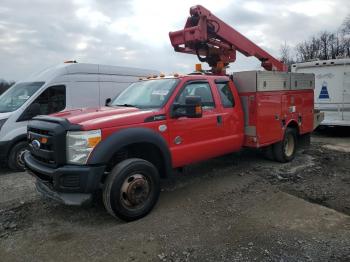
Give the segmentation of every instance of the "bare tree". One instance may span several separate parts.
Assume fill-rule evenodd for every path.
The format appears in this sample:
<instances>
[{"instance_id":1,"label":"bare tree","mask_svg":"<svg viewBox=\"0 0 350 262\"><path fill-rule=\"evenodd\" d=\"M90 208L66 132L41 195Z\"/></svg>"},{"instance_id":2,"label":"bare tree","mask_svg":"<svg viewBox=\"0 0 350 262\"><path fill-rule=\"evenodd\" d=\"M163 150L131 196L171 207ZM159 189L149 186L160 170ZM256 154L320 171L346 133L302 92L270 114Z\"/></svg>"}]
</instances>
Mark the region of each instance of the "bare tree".
<instances>
[{"instance_id":1,"label":"bare tree","mask_svg":"<svg viewBox=\"0 0 350 262\"><path fill-rule=\"evenodd\" d=\"M350 57L350 15L348 15L341 26L338 31L334 32L330 32L326 31L321 32L317 35L312 36L309 40L304 41L296 45L295 49L296 57L296 61L301 62L317 59L327 60L328 59L334 59L341 56L346 57Z\"/></svg>"},{"instance_id":2,"label":"bare tree","mask_svg":"<svg viewBox=\"0 0 350 262\"><path fill-rule=\"evenodd\" d=\"M9 82L2 80L4 81L0 81L0 95L4 92L16 82Z\"/></svg>"},{"instance_id":3,"label":"bare tree","mask_svg":"<svg viewBox=\"0 0 350 262\"><path fill-rule=\"evenodd\" d=\"M296 62L295 61L293 58L292 50L290 46L285 42L284 45L281 45L280 50L280 60L287 65L288 65L289 69L292 64Z\"/></svg>"}]
</instances>

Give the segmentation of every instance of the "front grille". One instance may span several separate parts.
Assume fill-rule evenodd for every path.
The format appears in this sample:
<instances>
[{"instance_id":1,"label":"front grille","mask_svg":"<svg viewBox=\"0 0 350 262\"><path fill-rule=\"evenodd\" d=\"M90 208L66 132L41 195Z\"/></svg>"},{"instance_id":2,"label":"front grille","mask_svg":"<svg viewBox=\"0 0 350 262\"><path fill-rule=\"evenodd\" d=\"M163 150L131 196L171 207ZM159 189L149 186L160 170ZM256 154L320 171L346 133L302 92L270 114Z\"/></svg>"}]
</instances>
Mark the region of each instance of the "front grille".
<instances>
[{"instance_id":1,"label":"front grille","mask_svg":"<svg viewBox=\"0 0 350 262\"><path fill-rule=\"evenodd\" d=\"M51 165L57 165L54 152L54 141L52 141L56 138L50 132L46 130L42 130L34 128L28 128L28 134L29 144L30 150L34 158L39 161ZM33 144L35 143L39 143L39 147L38 144Z\"/></svg>"},{"instance_id":2,"label":"front grille","mask_svg":"<svg viewBox=\"0 0 350 262\"><path fill-rule=\"evenodd\" d=\"M30 147L31 154L37 161L53 168L57 168L66 164L66 135L67 131L81 131L81 126L75 124L71 124L67 119L49 116L39 116L34 118L29 122L28 127L28 136ZM39 146L37 142L32 142L37 139L41 144Z\"/></svg>"},{"instance_id":3,"label":"front grille","mask_svg":"<svg viewBox=\"0 0 350 262\"><path fill-rule=\"evenodd\" d=\"M59 120L47 117L42 120L33 120L29 123L28 128L28 137L29 149L34 159L43 164L47 166L52 168L56 168L65 164L66 160L66 132L70 128L61 123L63 120L59 119Z\"/></svg>"}]
</instances>

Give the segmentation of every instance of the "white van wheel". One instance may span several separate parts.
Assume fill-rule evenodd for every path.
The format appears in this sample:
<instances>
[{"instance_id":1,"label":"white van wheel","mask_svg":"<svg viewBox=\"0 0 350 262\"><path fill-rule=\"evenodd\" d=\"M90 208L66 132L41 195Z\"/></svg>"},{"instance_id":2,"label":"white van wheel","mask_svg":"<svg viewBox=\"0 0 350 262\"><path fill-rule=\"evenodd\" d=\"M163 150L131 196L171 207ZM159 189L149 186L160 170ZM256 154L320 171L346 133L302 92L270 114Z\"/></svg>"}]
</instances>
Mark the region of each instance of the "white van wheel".
<instances>
[{"instance_id":1,"label":"white van wheel","mask_svg":"<svg viewBox=\"0 0 350 262\"><path fill-rule=\"evenodd\" d=\"M28 149L28 143L25 141L21 141L14 145L10 151L10 152L8 160L8 165L10 168L11 169L15 171L24 171L24 166L25 168L24 161L24 154Z\"/></svg>"}]
</instances>

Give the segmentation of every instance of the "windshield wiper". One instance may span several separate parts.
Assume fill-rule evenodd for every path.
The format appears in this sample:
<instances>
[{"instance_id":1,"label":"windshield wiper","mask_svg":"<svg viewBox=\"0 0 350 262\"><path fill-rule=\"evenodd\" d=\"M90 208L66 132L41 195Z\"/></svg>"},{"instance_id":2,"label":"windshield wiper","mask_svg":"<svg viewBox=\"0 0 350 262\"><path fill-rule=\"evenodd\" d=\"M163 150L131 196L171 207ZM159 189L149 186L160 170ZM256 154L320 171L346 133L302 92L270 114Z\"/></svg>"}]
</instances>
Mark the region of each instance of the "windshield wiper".
<instances>
[{"instance_id":1,"label":"windshield wiper","mask_svg":"<svg viewBox=\"0 0 350 262\"><path fill-rule=\"evenodd\" d=\"M138 108L134 105L130 104L118 104L115 106L128 107L133 107Z\"/></svg>"}]
</instances>

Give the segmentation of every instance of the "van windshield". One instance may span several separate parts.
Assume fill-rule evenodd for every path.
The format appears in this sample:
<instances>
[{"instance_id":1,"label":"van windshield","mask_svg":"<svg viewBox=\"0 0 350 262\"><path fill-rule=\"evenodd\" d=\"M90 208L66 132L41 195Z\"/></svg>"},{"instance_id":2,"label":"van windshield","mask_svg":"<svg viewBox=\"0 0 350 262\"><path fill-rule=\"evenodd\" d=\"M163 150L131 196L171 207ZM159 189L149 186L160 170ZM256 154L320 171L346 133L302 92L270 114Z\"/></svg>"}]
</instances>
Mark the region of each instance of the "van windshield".
<instances>
[{"instance_id":1,"label":"van windshield","mask_svg":"<svg viewBox=\"0 0 350 262\"><path fill-rule=\"evenodd\" d=\"M178 79L171 78L173 79L163 79L149 80L137 82L132 84L117 97L110 105L112 106L116 106L135 107L144 109L153 108L159 108L163 106L167 101L172 93L173 90L178 82Z\"/></svg>"},{"instance_id":2,"label":"van windshield","mask_svg":"<svg viewBox=\"0 0 350 262\"><path fill-rule=\"evenodd\" d=\"M23 83L18 83L13 86L0 96L0 113L11 112L15 111L23 105L41 86L43 86L44 82L21 82Z\"/></svg>"}]
</instances>

